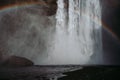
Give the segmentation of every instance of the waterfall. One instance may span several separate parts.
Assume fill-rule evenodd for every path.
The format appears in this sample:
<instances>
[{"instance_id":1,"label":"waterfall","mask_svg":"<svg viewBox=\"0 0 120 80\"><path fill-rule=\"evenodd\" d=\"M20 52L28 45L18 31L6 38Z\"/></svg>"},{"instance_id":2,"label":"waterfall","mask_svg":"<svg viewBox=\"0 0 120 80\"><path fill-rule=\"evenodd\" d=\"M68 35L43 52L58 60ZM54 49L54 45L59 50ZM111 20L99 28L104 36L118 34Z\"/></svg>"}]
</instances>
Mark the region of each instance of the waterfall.
<instances>
[{"instance_id":1,"label":"waterfall","mask_svg":"<svg viewBox=\"0 0 120 80\"><path fill-rule=\"evenodd\" d=\"M101 64L103 59L102 58L102 43L101 28L102 30L101 23L101 12L100 1L98 0L69 0L68 2L69 4L68 13L65 7L64 0L59 0L57 1L58 7L56 17L56 31L54 39L54 43L53 48L51 48L50 54L47 62L49 63L47 64Z\"/></svg>"},{"instance_id":2,"label":"waterfall","mask_svg":"<svg viewBox=\"0 0 120 80\"><path fill-rule=\"evenodd\" d=\"M9 23L17 29L18 28L13 35L12 30L10 33L12 34L7 35L8 33L7 31L1 32L2 38L4 38L5 42L2 46L6 45L4 49L5 53L11 55L15 55L23 57L25 57L31 60L36 64L41 65L45 65L70 64L103 64L102 42L102 38L101 33L102 33L101 20L101 10L100 1L98 0L68 0L68 6L69 7L65 7L66 3L65 4L65 0L59 0L57 1L58 7L56 15L56 21L54 17L55 16L43 16L39 15L39 11L34 5L35 8L28 7L28 8L17 10L19 12L14 13L14 10L10 12L11 13L5 17L7 18L1 19L1 23L3 27L5 26L10 27L4 21L4 19L6 20L7 19ZM10 36L8 37L4 37L4 35ZM19 15L19 18L15 18L13 17L18 17ZM12 22L16 24L11 24Z\"/></svg>"}]
</instances>

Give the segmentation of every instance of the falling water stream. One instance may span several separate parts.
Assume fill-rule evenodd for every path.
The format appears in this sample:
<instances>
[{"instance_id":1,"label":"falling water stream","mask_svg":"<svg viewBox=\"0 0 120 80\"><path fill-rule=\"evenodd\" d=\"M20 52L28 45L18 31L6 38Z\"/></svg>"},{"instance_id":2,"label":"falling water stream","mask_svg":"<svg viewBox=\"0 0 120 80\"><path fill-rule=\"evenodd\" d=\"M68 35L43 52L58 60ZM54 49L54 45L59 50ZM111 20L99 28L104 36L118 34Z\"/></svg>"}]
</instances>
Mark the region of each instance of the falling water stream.
<instances>
[{"instance_id":1,"label":"falling water stream","mask_svg":"<svg viewBox=\"0 0 120 80\"><path fill-rule=\"evenodd\" d=\"M6 50L1 51L10 55L15 55L25 57L31 60L36 64L41 65L50 65L67 64L65 65L72 64L101 64L103 63L102 44L102 39L101 32L102 34L101 28L102 30L101 23L101 10L100 1L98 0L68 0L68 8L64 6L66 5L64 1L65 0L59 0L57 1L58 7L55 19L54 16L50 17L46 16L41 16L40 14L40 10L38 6L26 7L18 9L13 9L13 11L12 10L8 11L10 13L3 14L1 12L0 20L1 28L6 28L6 29L10 27L9 25L14 26L9 29L16 28L16 31L13 29L14 35L11 30L10 35L8 32L1 29L1 35L3 39L0 41L4 40L4 43L2 42L1 46ZM6 25L6 20L10 24ZM14 11L16 10L17 10L15 14ZM7 35L9 37L4 37ZM16 20L15 16L16 17L18 18Z\"/></svg>"},{"instance_id":2,"label":"falling water stream","mask_svg":"<svg viewBox=\"0 0 120 80\"><path fill-rule=\"evenodd\" d=\"M69 4L68 13L64 5L64 0L57 0L58 8L56 16L56 21L57 19L56 26L56 33L54 39L54 43L53 47L55 47L51 49L50 55L47 62L53 64L101 64L102 62L102 44L101 27L101 22L100 24L101 16L101 9L99 0L68 0Z\"/></svg>"}]
</instances>

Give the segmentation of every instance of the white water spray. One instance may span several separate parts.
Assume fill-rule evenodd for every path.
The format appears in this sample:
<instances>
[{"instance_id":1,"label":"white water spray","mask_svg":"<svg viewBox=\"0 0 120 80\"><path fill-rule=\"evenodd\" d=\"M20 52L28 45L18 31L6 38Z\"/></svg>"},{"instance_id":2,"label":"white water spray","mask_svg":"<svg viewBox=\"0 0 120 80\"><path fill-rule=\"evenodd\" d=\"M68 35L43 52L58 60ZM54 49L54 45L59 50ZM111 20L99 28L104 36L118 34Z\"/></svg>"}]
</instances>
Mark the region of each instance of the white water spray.
<instances>
[{"instance_id":1,"label":"white water spray","mask_svg":"<svg viewBox=\"0 0 120 80\"><path fill-rule=\"evenodd\" d=\"M51 49L49 59L48 57L47 64L101 64L102 62L102 45L101 28L101 22L100 24L101 16L101 11L100 4L99 0L69 0L69 5L68 14L70 15L66 15L67 13L67 12L64 6L64 0L58 0L58 8L56 17L57 21L56 26L56 32L54 40L54 48ZM68 18L68 25L67 22L67 16Z\"/></svg>"},{"instance_id":2,"label":"white water spray","mask_svg":"<svg viewBox=\"0 0 120 80\"><path fill-rule=\"evenodd\" d=\"M2 27L11 27L8 25L6 25L6 20L7 19L11 26L15 26L11 28L15 29L14 28L18 30L15 30L14 34L11 32L9 32L13 34L8 34L7 31L1 30L1 35L3 39L2 39L5 43L0 45L6 50L4 50L5 52L4 53L11 55L15 55L25 57L31 60L36 64L41 65L48 65L55 64L53 65L62 64L102 64L102 43L101 28L102 30L100 19L101 21L101 11L100 4L99 0L69 0L68 3L69 5L68 10L64 7L65 3L64 0L59 0L57 1L58 7L56 17L56 27L54 27L55 23L54 22L54 16L50 17L42 16L41 17L38 9L30 9L34 12L30 13L28 8L24 9L26 10L16 12L15 15L9 13L5 18L1 14L0 20L1 26ZM16 15L17 19L13 19ZM6 35L9 37L4 37L4 35ZM4 19L5 19L5 23L4 24ZM4 47L2 46L7 45ZM14 24L10 24L12 23L14 23ZM4 43L2 42L0 42L0 43ZM18 13L21 12L23 13ZM19 14L19 19L18 17ZM24 14L24 19L23 17Z\"/></svg>"}]
</instances>

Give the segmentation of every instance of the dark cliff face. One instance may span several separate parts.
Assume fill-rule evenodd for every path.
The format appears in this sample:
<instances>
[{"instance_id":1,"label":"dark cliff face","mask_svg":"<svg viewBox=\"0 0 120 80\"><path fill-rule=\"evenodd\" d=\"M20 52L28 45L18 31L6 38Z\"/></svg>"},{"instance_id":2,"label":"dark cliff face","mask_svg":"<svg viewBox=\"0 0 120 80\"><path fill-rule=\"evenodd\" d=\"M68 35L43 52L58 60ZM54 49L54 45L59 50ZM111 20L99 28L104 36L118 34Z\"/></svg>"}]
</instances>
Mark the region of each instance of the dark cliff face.
<instances>
[{"instance_id":1,"label":"dark cliff face","mask_svg":"<svg viewBox=\"0 0 120 80\"><path fill-rule=\"evenodd\" d=\"M120 51L120 40L119 42L120 38L120 27L119 29L120 25L120 21L119 23L120 19L120 0L101 0L102 10L102 23L104 28L107 28L108 31L103 30L102 35L103 33L103 43L104 57L106 61L108 64L111 63L116 65L117 63L117 65L120 64L120 56L119 58L120 54L119 55ZM114 38L111 38L109 37L112 36L114 35ZM109 34L108 32L109 31L113 34ZM115 39L116 36L117 39Z\"/></svg>"},{"instance_id":2,"label":"dark cliff face","mask_svg":"<svg viewBox=\"0 0 120 80\"><path fill-rule=\"evenodd\" d=\"M120 25L120 21L119 23L120 19L120 0L102 0L102 18L103 24L106 24L104 25L117 35L120 40L120 27L119 29Z\"/></svg>"},{"instance_id":3,"label":"dark cliff face","mask_svg":"<svg viewBox=\"0 0 120 80\"><path fill-rule=\"evenodd\" d=\"M54 15L56 13L57 5L56 0L0 0L0 9L2 9L14 6L18 6L25 5L36 4L42 6L43 6L44 11L44 15L49 16Z\"/></svg>"}]
</instances>

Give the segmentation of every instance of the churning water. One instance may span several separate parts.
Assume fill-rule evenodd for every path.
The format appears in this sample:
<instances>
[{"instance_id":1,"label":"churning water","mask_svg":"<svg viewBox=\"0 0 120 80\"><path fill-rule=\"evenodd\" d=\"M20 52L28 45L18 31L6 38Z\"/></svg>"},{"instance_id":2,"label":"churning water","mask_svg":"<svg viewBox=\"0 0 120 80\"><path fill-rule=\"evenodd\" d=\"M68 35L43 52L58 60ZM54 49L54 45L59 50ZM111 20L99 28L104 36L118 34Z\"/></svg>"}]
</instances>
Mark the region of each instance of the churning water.
<instances>
[{"instance_id":1,"label":"churning water","mask_svg":"<svg viewBox=\"0 0 120 80\"><path fill-rule=\"evenodd\" d=\"M51 49L50 54L48 61L48 63L55 64L101 64L102 62L102 44L101 27L101 22L100 24L101 16L101 9L99 0L69 0L69 6L68 10L66 10L64 2L64 0L58 0L57 5L58 3L58 8L56 16L56 21L57 19L56 26L56 33L54 39L54 43L53 47L55 47Z\"/></svg>"}]
</instances>

